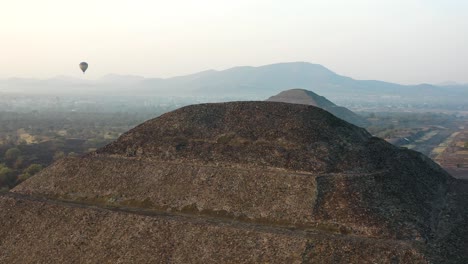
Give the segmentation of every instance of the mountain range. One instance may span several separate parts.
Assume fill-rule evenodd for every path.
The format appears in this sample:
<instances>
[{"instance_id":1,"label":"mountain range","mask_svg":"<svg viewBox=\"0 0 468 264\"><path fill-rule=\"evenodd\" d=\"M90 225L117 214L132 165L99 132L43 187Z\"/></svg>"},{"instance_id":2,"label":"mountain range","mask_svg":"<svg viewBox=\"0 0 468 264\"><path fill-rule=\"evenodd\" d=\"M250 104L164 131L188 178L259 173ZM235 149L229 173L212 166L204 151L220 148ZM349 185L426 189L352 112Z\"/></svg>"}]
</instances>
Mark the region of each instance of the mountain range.
<instances>
[{"instance_id":1,"label":"mountain range","mask_svg":"<svg viewBox=\"0 0 468 264\"><path fill-rule=\"evenodd\" d=\"M452 83L447 83L440 85L423 84L415 85L404 85L375 80L358 80L337 74L321 65L304 62L291 62L289 63L280 63L256 67L242 66L220 71L210 70L188 75L169 78L146 78L138 76L109 75L97 80L76 79L65 77L60 77L44 80L15 78L0 80L0 92L34 93L73 94L106 94L132 96L136 95L147 96L208 96L214 97L233 96L245 97L247 99L263 99L284 90L294 88L301 88L314 91L333 100L380 101L401 101L465 103L468 96L468 85L460 85Z\"/></svg>"}]
</instances>

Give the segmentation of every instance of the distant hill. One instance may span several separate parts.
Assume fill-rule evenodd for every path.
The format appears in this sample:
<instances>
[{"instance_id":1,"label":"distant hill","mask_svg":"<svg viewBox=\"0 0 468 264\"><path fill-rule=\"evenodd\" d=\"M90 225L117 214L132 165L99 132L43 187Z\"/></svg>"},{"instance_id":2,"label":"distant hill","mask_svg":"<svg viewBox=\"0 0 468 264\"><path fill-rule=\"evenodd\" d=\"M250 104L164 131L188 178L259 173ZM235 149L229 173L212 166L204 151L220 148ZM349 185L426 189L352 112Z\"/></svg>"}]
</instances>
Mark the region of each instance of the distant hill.
<instances>
[{"instance_id":1,"label":"distant hill","mask_svg":"<svg viewBox=\"0 0 468 264\"><path fill-rule=\"evenodd\" d=\"M466 184L453 178L432 161L418 152L399 148L371 135L365 130L348 123L315 106L262 101L194 105L181 108L146 122L123 134L118 140L86 156L60 160L0 197L0 219L1 263L220 263L467 263L466 240L468 233Z\"/></svg>"},{"instance_id":2,"label":"distant hill","mask_svg":"<svg viewBox=\"0 0 468 264\"><path fill-rule=\"evenodd\" d=\"M292 87L299 87L314 91L335 101L340 100L369 101L373 102L378 101L386 102L391 101L444 102L465 102L464 98L468 97L468 86L437 86L429 84L411 85L404 85L374 80L357 80L337 74L321 65L304 62L291 62L289 63L280 63L256 67L242 66L220 71L210 70L188 75L169 78L143 78L136 76L120 76L112 75L104 77L100 80L92 81L84 79L69 80L62 78L45 80L23 79L12 79L0 80L0 91L17 92L67 94L73 93L98 94L153 96L206 96L213 97L236 96L243 97L247 99L262 99Z\"/></svg>"},{"instance_id":3,"label":"distant hill","mask_svg":"<svg viewBox=\"0 0 468 264\"><path fill-rule=\"evenodd\" d=\"M292 89L283 91L278 94L267 99L266 101L291 103L298 104L312 105L323 109L348 122L354 124L358 126L364 126L368 124L366 120L345 107L338 106L326 98L315 93L304 89Z\"/></svg>"}]
</instances>

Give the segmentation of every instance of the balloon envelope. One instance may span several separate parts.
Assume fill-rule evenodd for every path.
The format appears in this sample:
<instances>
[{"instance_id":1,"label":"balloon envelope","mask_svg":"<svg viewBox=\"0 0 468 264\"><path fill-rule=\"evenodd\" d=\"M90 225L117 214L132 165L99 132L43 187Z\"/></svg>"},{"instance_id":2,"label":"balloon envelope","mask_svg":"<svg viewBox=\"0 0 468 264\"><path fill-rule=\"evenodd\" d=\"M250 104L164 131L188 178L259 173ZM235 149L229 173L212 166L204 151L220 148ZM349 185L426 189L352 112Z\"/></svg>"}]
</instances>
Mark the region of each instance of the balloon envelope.
<instances>
[{"instance_id":1,"label":"balloon envelope","mask_svg":"<svg viewBox=\"0 0 468 264\"><path fill-rule=\"evenodd\" d=\"M88 67L88 63L84 62L81 62L79 65L80 68L83 72L84 74L85 72L86 71Z\"/></svg>"}]
</instances>

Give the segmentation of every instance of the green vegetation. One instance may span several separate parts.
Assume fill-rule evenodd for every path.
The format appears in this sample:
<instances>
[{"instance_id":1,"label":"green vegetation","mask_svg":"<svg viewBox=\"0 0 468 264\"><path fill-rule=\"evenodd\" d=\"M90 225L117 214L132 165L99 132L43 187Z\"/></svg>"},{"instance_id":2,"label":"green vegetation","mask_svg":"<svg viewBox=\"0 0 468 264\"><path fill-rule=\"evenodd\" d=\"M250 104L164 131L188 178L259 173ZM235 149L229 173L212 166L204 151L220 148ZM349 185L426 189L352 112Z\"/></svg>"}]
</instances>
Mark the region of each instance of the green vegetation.
<instances>
[{"instance_id":1,"label":"green vegetation","mask_svg":"<svg viewBox=\"0 0 468 264\"><path fill-rule=\"evenodd\" d=\"M43 169L43 166L39 164L32 164L22 172L29 174L29 175L33 175L37 173Z\"/></svg>"},{"instance_id":2,"label":"green vegetation","mask_svg":"<svg viewBox=\"0 0 468 264\"><path fill-rule=\"evenodd\" d=\"M17 160L20 156L21 152L18 148L14 147L16 148L11 148L7 150L4 157L6 161L13 162Z\"/></svg>"},{"instance_id":3,"label":"green vegetation","mask_svg":"<svg viewBox=\"0 0 468 264\"><path fill-rule=\"evenodd\" d=\"M43 167L41 164L32 164L23 170L19 169L15 170L11 168L4 164L0 164L0 189L7 190L13 187L17 184L27 179L41 171Z\"/></svg>"},{"instance_id":4,"label":"green vegetation","mask_svg":"<svg viewBox=\"0 0 468 264\"><path fill-rule=\"evenodd\" d=\"M5 165L4 164L0 164L0 186L3 187L8 187L13 186L16 180L16 177L13 170L9 168Z\"/></svg>"}]
</instances>

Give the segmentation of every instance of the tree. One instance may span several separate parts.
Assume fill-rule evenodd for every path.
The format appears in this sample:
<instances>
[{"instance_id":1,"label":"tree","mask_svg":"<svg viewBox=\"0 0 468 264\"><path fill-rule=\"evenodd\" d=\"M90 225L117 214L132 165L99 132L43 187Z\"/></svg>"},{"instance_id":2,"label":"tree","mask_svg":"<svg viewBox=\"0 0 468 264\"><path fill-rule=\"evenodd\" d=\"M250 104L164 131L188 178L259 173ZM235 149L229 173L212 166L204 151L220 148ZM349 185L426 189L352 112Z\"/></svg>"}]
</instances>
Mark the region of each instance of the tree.
<instances>
[{"instance_id":1,"label":"tree","mask_svg":"<svg viewBox=\"0 0 468 264\"><path fill-rule=\"evenodd\" d=\"M64 152L62 151L56 151L53 157L54 162L56 160L58 160L64 158L66 156Z\"/></svg>"},{"instance_id":2,"label":"tree","mask_svg":"<svg viewBox=\"0 0 468 264\"><path fill-rule=\"evenodd\" d=\"M43 169L43 166L39 164L31 164L30 166L23 171L23 173L29 174L31 176L37 173Z\"/></svg>"},{"instance_id":3,"label":"tree","mask_svg":"<svg viewBox=\"0 0 468 264\"><path fill-rule=\"evenodd\" d=\"M12 187L16 181L16 175L15 175L13 170L1 164L0 165L0 188L5 186Z\"/></svg>"},{"instance_id":4,"label":"tree","mask_svg":"<svg viewBox=\"0 0 468 264\"><path fill-rule=\"evenodd\" d=\"M24 174L19 175L17 180L17 184L18 184L30 178L31 176L31 175L27 173L22 173Z\"/></svg>"},{"instance_id":5,"label":"tree","mask_svg":"<svg viewBox=\"0 0 468 264\"><path fill-rule=\"evenodd\" d=\"M20 168L23 165L24 159L22 156L18 156L12 165L13 168L16 169Z\"/></svg>"},{"instance_id":6,"label":"tree","mask_svg":"<svg viewBox=\"0 0 468 264\"><path fill-rule=\"evenodd\" d=\"M78 153L74 152L69 152L67 156L70 157L79 157L80 155Z\"/></svg>"},{"instance_id":7,"label":"tree","mask_svg":"<svg viewBox=\"0 0 468 264\"><path fill-rule=\"evenodd\" d=\"M21 155L21 151L17 148L9 148L5 153L5 160L12 162L16 161L17 158Z\"/></svg>"}]
</instances>

